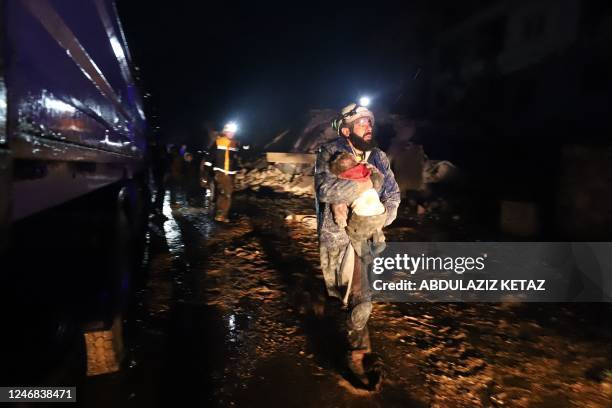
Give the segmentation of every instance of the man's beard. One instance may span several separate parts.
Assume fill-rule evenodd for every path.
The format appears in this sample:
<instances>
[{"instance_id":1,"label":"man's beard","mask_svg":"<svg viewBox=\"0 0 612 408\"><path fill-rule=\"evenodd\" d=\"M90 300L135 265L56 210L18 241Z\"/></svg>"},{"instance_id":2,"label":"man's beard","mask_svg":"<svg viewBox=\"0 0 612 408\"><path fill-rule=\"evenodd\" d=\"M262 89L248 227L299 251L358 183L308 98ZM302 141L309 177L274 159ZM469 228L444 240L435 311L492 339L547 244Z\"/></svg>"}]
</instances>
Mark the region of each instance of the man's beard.
<instances>
[{"instance_id":1,"label":"man's beard","mask_svg":"<svg viewBox=\"0 0 612 408\"><path fill-rule=\"evenodd\" d=\"M351 131L349 138L350 141L357 150L364 151L369 151L378 146L373 135L369 141L367 141L361 137L360 137Z\"/></svg>"}]
</instances>

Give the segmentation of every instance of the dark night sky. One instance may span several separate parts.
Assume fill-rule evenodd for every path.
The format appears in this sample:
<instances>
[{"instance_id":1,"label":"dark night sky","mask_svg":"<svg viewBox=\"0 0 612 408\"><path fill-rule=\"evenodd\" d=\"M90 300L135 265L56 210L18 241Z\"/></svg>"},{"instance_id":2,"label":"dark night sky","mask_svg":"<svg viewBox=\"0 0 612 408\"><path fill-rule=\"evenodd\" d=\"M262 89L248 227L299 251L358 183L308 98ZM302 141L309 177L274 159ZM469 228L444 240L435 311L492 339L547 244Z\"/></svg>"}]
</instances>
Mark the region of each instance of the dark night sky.
<instances>
[{"instance_id":1,"label":"dark night sky","mask_svg":"<svg viewBox=\"0 0 612 408\"><path fill-rule=\"evenodd\" d=\"M429 38L424 33L431 32L432 24L440 24L444 16L456 12L450 7L444 11L427 9L424 2L413 2L401 7L372 2L366 8L353 3L319 6L309 3L288 3L281 7L252 2L239 5L234 2L220 2L214 6L206 2L146 2L118 0L118 8L135 63L140 67L144 90L153 93L147 104L150 117L154 109L158 110L163 137L168 140L197 140L204 132L206 121L218 126L228 119L238 119L245 135L258 139L269 137L310 108L340 108L365 93L377 96L379 105L395 98L405 82L422 64Z\"/></svg>"}]
</instances>

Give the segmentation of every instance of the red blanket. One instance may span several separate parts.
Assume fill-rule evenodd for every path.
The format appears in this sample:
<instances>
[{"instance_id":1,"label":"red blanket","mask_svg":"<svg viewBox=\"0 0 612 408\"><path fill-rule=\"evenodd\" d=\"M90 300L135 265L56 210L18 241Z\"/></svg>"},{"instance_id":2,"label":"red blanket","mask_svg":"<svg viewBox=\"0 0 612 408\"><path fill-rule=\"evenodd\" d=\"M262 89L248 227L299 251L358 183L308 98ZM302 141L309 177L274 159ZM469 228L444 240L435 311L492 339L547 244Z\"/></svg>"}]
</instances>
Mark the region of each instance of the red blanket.
<instances>
[{"instance_id":1,"label":"red blanket","mask_svg":"<svg viewBox=\"0 0 612 408\"><path fill-rule=\"evenodd\" d=\"M338 176L344 179L348 179L361 182L361 181L365 181L371 176L371 172L364 163L360 163L354 167L342 173Z\"/></svg>"}]
</instances>

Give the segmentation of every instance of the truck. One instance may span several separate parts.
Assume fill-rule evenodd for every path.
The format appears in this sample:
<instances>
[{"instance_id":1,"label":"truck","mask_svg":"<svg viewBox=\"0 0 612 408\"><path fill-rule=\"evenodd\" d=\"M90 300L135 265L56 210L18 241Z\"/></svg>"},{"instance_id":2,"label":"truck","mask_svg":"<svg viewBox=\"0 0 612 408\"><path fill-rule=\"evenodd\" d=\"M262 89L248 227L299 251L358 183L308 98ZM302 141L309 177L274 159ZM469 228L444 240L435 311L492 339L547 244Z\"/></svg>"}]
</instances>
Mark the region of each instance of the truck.
<instances>
[{"instance_id":1,"label":"truck","mask_svg":"<svg viewBox=\"0 0 612 408\"><path fill-rule=\"evenodd\" d=\"M0 272L5 330L3 335L9 364L4 372L10 379L31 378L33 371L42 372L61 363L63 356L78 343L86 349L88 374L96 374L119 369L122 353L121 328L132 282L140 260L146 223L147 183L147 124L141 92L137 84L138 71L133 62L114 0L0 0L0 7Z\"/></svg>"}]
</instances>

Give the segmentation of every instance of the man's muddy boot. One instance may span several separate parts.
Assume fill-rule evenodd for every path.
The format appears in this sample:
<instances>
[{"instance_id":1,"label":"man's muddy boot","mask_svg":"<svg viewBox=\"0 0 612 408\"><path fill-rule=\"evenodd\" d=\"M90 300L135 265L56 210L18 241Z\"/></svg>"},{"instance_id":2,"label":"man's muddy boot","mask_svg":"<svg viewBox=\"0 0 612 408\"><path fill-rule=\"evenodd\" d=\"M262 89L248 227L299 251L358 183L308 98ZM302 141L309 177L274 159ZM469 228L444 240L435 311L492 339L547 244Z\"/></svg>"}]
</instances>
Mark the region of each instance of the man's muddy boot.
<instances>
[{"instance_id":1,"label":"man's muddy boot","mask_svg":"<svg viewBox=\"0 0 612 408\"><path fill-rule=\"evenodd\" d=\"M364 388L370 391L379 391L383 382L384 374L384 366L381 358L378 354L370 352L370 350L365 349L363 350L353 350L347 354L347 364L349 369L357 381L357 386Z\"/></svg>"},{"instance_id":2,"label":"man's muddy boot","mask_svg":"<svg viewBox=\"0 0 612 408\"><path fill-rule=\"evenodd\" d=\"M347 358L347 364L349 369L357 381L359 386L371 391L379 391L383 381L384 375L384 367L382 359L378 354L370 352L369 350L354 350L349 352Z\"/></svg>"},{"instance_id":3,"label":"man's muddy boot","mask_svg":"<svg viewBox=\"0 0 612 408\"><path fill-rule=\"evenodd\" d=\"M372 353L369 332L367 325L367 321L370 314L372 306L370 302L365 302L355 306L349 315L347 338L351 350L348 354L347 359L347 364L349 369L355 377L359 386L371 391L378 391L382 383L383 375L384 374L382 360L378 354Z\"/></svg>"},{"instance_id":4,"label":"man's muddy boot","mask_svg":"<svg viewBox=\"0 0 612 408\"><path fill-rule=\"evenodd\" d=\"M368 329L365 325L360 329L348 329L348 342L351 350L347 356L347 366L361 387L368 388L369 384L369 380L364 363L364 357L371 352L371 347Z\"/></svg>"}]
</instances>

